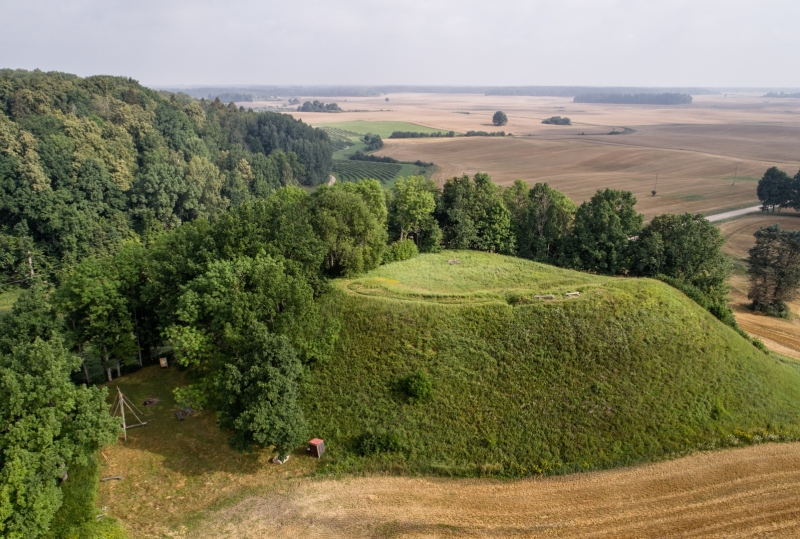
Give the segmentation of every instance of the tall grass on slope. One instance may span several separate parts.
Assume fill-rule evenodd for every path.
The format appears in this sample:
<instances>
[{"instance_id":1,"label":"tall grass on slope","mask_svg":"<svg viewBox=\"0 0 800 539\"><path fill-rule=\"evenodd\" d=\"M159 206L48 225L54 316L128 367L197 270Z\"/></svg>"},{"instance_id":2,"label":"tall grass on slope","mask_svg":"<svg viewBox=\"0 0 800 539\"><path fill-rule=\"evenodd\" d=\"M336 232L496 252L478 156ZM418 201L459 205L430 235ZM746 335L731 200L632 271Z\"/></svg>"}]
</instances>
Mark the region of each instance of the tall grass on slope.
<instances>
[{"instance_id":1,"label":"tall grass on slope","mask_svg":"<svg viewBox=\"0 0 800 539\"><path fill-rule=\"evenodd\" d=\"M765 355L674 288L654 280L601 278L495 255L450 252L388 265L357 281L344 281L322 300L325 307L338 314L343 326L334 356L313 366L303 403L314 435L326 439L327 471L386 470L457 475L520 476L616 466L704 448L735 444L743 440L792 439L800 433L797 406L800 401L800 372L796 366ZM531 300L534 290L567 289L569 274L584 291L578 299ZM432 384L429 398L415 399L404 389L410 376L426 376ZM512 303L502 299L507 289L516 289ZM436 295L450 294L451 303L439 301ZM459 257L460 265L447 265L448 257Z\"/></svg>"}]
</instances>

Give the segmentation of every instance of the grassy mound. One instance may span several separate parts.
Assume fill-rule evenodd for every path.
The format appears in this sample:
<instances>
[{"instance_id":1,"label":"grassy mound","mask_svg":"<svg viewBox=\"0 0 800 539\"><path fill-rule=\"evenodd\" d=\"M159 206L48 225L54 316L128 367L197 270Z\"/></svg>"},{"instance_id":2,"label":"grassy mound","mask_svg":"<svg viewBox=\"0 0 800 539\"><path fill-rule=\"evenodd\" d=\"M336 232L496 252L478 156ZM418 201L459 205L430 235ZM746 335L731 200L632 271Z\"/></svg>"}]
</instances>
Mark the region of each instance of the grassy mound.
<instances>
[{"instance_id":1,"label":"grassy mound","mask_svg":"<svg viewBox=\"0 0 800 539\"><path fill-rule=\"evenodd\" d=\"M516 476L614 466L692 450L764 440L794 438L799 432L800 370L794 365L764 354L675 289L657 281L593 276L504 256L471 252L447 252L384 266L359 279L338 281L335 289L322 300L325 307L340 317L341 330L334 356L313 366L303 403L314 434L327 440L327 468L337 470L380 469L460 475ZM576 290L581 296L568 298L564 294ZM552 301L533 298L553 294Z\"/></svg>"}]
</instances>

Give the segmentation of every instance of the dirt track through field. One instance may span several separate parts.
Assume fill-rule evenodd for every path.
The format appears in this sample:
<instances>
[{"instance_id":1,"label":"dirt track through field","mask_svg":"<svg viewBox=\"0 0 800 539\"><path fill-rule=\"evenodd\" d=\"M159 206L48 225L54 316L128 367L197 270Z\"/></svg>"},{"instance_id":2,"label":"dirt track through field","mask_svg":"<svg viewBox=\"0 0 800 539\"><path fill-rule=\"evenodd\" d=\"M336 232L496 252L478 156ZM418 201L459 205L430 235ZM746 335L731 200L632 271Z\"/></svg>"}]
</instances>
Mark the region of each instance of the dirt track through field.
<instances>
[{"instance_id":1,"label":"dirt track through field","mask_svg":"<svg viewBox=\"0 0 800 539\"><path fill-rule=\"evenodd\" d=\"M196 538L269 538L310 537L343 538L447 538L451 537L500 538L529 538L544 537L577 538L800 537L800 443L759 445L746 448L699 454L672 461L618 470L510 482L390 477L373 477L338 480L299 480L281 492L246 499L231 507L208 515L208 520L184 536Z\"/></svg>"}]
</instances>

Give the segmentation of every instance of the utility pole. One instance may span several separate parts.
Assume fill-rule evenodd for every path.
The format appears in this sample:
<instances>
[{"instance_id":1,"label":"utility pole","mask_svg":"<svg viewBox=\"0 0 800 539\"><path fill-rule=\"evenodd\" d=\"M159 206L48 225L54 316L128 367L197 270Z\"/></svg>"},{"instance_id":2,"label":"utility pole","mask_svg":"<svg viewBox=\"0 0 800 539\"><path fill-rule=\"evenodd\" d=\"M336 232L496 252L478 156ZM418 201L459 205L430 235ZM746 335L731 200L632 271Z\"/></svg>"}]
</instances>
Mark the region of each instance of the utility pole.
<instances>
[{"instance_id":1,"label":"utility pole","mask_svg":"<svg viewBox=\"0 0 800 539\"><path fill-rule=\"evenodd\" d=\"M736 165L734 178L733 180L732 187L733 185L734 187L738 172L738 162Z\"/></svg>"},{"instance_id":2,"label":"utility pole","mask_svg":"<svg viewBox=\"0 0 800 539\"><path fill-rule=\"evenodd\" d=\"M652 190L652 194L654 197L657 193L657 188L658 172L655 181L654 189Z\"/></svg>"}]
</instances>

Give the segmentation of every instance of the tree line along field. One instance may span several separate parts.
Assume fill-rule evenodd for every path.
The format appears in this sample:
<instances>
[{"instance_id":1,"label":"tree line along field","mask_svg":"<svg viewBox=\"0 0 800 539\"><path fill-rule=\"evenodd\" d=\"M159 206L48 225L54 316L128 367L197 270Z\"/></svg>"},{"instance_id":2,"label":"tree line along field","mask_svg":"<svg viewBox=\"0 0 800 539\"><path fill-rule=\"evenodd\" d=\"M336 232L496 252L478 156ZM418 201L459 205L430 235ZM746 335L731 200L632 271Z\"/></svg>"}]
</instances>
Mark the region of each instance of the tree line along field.
<instances>
[{"instance_id":1,"label":"tree line along field","mask_svg":"<svg viewBox=\"0 0 800 539\"><path fill-rule=\"evenodd\" d=\"M719 227L726 240L723 250L734 261L735 271L729 280L731 304L738 323L745 331L760 338L771 350L800 361L800 300L789 303L792 315L789 319L765 316L752 312L748 307L750 302L747 297L749 286L745 268L745 260L748 256L747 252L755 243L753 233L760 228L778 224L785 230L800 230L800 215L791 210L785 210L780 214L756 214L721 223Z\"/></svg>"}]
</instances>

